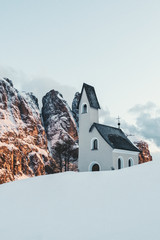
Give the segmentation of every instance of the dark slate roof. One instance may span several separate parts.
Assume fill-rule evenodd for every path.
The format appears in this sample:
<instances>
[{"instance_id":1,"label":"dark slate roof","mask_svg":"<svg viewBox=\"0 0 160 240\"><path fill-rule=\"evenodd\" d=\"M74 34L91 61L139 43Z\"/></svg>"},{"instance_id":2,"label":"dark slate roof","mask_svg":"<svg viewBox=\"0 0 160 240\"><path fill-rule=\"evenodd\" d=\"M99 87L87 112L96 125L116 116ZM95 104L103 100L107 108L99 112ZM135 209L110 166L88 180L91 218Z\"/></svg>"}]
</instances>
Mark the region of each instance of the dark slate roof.
<instances>
[{"instance_id":1,"label":"dark slate roof","mask_svg":"<svg viewBox=\"0 0 160 240\"><path fill-rule=\"evenodd\" d=\"M81 94L78 105L79 108L79 103L80 103L83 91L85 88L86 93L90 106L91 107L96 109L100 109L100 107L96 94L94 87L89 85L85 83L84 83L82 89Z\"/></svg>"},{"instance_id":2,"label":"dark slate roof","mask_svg":"<svg viewBox=\"0 0 160 240\"><path fill-rule=\"evenodd\" d=\"M140 152L140 150L133 145L133 144L127 137L121 129L96 123L94 123L91 127L89 131L92 131L94 127L96 128L99 133L108 144L114 149L128 150L131 151Z\"/></svg>"}]
</instances>

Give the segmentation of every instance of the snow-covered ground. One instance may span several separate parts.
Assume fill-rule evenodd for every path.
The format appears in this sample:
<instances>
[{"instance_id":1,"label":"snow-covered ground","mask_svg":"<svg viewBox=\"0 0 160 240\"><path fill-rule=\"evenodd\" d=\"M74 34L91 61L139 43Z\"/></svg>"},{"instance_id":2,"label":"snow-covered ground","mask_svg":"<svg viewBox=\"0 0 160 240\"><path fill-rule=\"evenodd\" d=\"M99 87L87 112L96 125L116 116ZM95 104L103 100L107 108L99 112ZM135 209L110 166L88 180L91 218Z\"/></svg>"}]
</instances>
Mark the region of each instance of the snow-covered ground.
<instances>
[{"instance_id":1,"label":"snow-covered ground","mask_svg":"<svg viewBox=\"0 0 160 240\"><path fill-rule=\"evenodd\" d=\"M70 172L32 178L0 185L0 239L5 240L61 240L160 240L160 163L155 162L148 163L117 171L82 173L76 173Z\"/></svg>"}]
</instances>

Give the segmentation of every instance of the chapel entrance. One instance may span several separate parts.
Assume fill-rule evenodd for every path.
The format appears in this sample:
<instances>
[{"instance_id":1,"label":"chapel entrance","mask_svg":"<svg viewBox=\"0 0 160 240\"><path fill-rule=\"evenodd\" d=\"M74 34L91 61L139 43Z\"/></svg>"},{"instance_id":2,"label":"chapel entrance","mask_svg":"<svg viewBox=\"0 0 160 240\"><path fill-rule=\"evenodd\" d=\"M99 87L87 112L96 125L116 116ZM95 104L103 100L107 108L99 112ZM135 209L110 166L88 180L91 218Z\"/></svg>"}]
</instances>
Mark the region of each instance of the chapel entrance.
<instances>
[{"instance_id":1,"label":"chapel entrance","mask_svg":"<svg viewBox=\"0 0 160 240\"><path fill-rule=\"evenodd\" d=\"M94 164L92 167L92 171L99 171L100 169L98 164Z\"/></svg>"}]
</instances>

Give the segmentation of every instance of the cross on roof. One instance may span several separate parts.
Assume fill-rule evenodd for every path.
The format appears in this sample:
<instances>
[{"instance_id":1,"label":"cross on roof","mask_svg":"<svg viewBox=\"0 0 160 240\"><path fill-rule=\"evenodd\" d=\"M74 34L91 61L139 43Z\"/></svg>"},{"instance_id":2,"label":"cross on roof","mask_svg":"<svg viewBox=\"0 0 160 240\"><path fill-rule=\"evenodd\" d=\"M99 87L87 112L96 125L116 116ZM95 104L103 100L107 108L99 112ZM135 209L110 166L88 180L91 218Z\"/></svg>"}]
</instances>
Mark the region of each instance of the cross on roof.
<instances>
[{"instance_id":1,"label":"cross on roof","mask_svg":"<svg viewBox=\"0 0 160 240\"><path fill-rule=\"evenodd\" d=\"M120 118L118 114L118 118L116 118L118 121L118 128L120 128Z\"/></svg>"}]
</instances>

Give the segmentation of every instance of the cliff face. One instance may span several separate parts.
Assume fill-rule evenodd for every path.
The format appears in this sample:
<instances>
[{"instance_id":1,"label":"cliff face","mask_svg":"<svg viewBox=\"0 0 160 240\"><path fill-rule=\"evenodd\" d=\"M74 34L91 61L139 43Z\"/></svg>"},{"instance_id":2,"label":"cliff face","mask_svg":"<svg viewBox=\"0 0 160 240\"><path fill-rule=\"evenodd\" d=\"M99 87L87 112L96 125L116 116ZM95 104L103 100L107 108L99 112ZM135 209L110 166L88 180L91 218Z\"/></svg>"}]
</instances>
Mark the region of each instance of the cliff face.
<instances>
[{"instance_id":1,"label":"cliff face","mask_svg":"<svg viewBox=\"0 0 160 240\"><path fill-rule=\"evenodd\" d=\"M137 141L139 142L135 142L135 144L139 149L141 151L139 155L139 162L140 164L143 163L150 161L152 161L152 156L150 154L149 147L147 143L143 141Z\"/></svg>"},{"instance_id":2,"label":"cliff face","mask_svg":"<svg viewBox=\"0 0 160 240\"><path fill-rule=\"evenodd\" d=\"M79 112L78 103L80 99L80 94L81 93L77 92L76 93L73 100L72 105L72 113L76 123L77 127L78 129L79 127Z\"/></svg>"},{"instance_id":3,"label":"cliff face","mask_svg":"<svg viewBox=\"0 0 160 240\"><path fill-rule=\"evenodd\" d=\"M52 90L46 94L43 98L42 116L45 129L47 136L48 142L48 146L49 150L53 157L57 162L59 166L59 171L70 170L77 170L77 166L78 150L78 146L77 142L78 138L77 130L75 121L73 117L72 112L67 103L63 98L63 96L57 91Z\"/></svg>"},{"instance_id":4,"label":"cliff face","mask_svg":"<svg viewBox=\"0 0 160 240\"><path fill-rule=\"evenodd\" d=\"M47 148L47 141L44 129L41 122L40 114L37 100L35 96L31 93L20 93L14 88L12 83L9 79L5 79L1 78L0 81L0 183L8 182L9 181L26 176L33 176L42 175L48 173L52 173L57 171L55 160L50 157Z\"/></svg>"}]
</instances>

